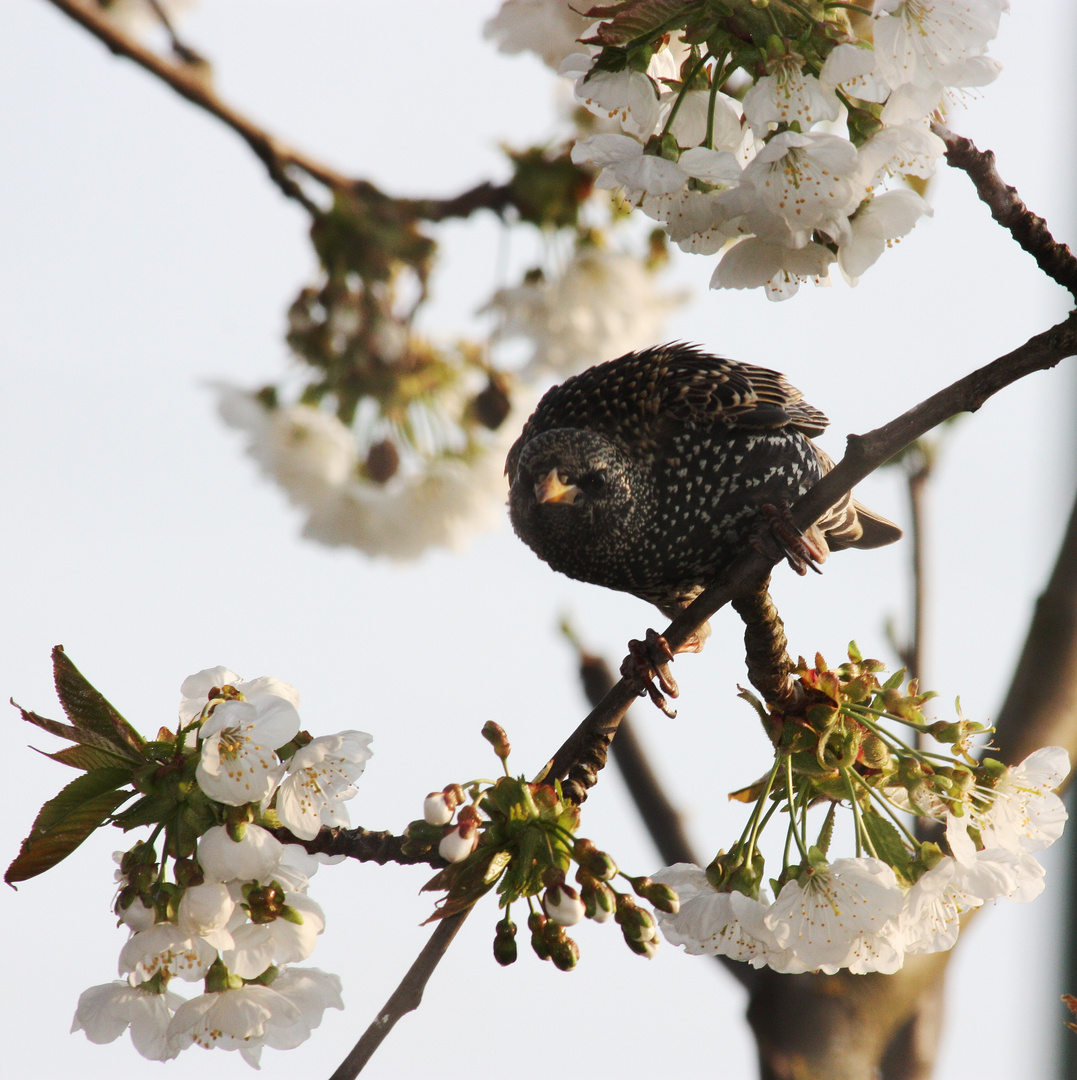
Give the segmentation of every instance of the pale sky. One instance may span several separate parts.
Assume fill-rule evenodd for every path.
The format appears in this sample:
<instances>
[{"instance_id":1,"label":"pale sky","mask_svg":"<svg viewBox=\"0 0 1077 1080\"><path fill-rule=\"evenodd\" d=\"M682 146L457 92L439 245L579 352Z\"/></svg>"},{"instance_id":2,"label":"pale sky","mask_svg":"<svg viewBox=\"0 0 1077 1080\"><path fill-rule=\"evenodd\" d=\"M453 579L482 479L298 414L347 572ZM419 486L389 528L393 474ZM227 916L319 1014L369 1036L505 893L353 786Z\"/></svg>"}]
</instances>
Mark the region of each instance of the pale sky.
<instances>
[{"instance_id":1,"label":"pale sky","mask_svg":"<svg viewBox=\"0 0 1077 1080\"><path fill-rule=\"evenodd\" d=\"M659 616L640 601L555 576L503 527L458 552L435 552L402 567L300 540L300 519L216 417L210 381L259 387L291 370L283 335L285 306L313 271L302 212L282 198L236 136L100 45L42 0L0 4L3 166L0 170L0 507L0 695L57 717L48 653L57 643L130 721L148 735L174 721L180 682L197 669L223 663L249 678L274 674L300 689L304 725L315 735L356 727L373 733L373 755L351 807L354 824L400 832L432 788L496 771L479 727L491 718L509 730L515 771L534 774L586 711L556 623L569 612L586 641L613 660ZM501 57L480 35L494 3L411 4L402 30L398 7L329 0L203 0L184 25L186 36L215 63L220 94L269 128L340 168L395 193L449 195L504 170L497 144L528 145L553 131L553 79L533 57ZM930 196L936 212L851 288L807 289L781 305L756 294L707 292L713 259L682 257L669 278L695 298L670 320L666 337L696 340L716 352L782 370L833 422L822 444L837 458L847 432L871 429L1063 317L1067 300L990 220L965 177L942 168ZM497 908L489 899L473 914L431 983L421 1012L398 1025L365 1076L461 1076L483 1062L497 1068L541 1045L549 1063L583 1054L596 1076L675 1075L721 1059L726 1077L756 1075L740 990L711 964L665 945L650 963L630 954L611 925L580 930L581 965L566 976L522 950L516 966L501 970L489 954ZM1007 390L955 430L933 491L933 602L927 684L940 691L939 717L959 693L967 716L988 722L997 708L1073 496L1075 384L1066 365ZM239 1055L187 1053L163 1067L142 1062L126 1039L100 1048L67 1031L80 991L113 978L123 934L113 926L111 853L135 840L101 833L48 875L0 893L0 923L7 931L2 1038L9 1075L107 1077L147 1070L174 1078L247 1075ZM937 1075L949 1080L1012 1076L1048 1080L1052 1040L1060 1036L1055 964L1060 875L1049 851L1047 894L1029 908L1003 904L973 925L951 969L948 1031ZM952 127L996 152L1001 173L1064 240L1073 240L1073 7L1062 0L1016 1L992 49L1005 71L952 118ZM342 976L345 1002L299 1051L264 1053L262 1076L328 1076L379 1009L428 936L424 869L351 865L322 870L310 891L326 910L327 930L309 963ZM640 730L706 858L740 834L742 808L724 797L761 773L769 749L735 687L744 680L737 622L723 611L704 654L678 660L679 719L637 708ZM907 623L907 544L874 553L839 553L818 579L778 570L774 590L794 651L839 661L848 640L892 663L883 622ZM476 313L510 267L528 266L542 249L534 235L513 234L506 251L490 216L446 228L424 330L446 338L490 329ZM37 811L74 774L25 747L56 748L10 713L2 854L9 861ZM659 867L612 770L586 804L582 830L634 874ZM860 486L863 501L901 522L907 517L897 477L882 475Z\"/></svg>"}]
</instances>

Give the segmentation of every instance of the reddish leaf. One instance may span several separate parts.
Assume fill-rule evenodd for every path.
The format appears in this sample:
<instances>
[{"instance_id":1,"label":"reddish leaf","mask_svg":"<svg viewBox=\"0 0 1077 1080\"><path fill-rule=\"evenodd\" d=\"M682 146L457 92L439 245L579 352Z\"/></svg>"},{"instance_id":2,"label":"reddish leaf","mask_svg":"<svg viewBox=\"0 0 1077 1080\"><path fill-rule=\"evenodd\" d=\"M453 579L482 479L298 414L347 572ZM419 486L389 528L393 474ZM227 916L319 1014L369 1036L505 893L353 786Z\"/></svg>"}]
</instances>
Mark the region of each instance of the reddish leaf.
<instances>
[{"instance_id":1,"label":"reddish leaf","mask_svg":"<svg viewBox=\"0 0 1077 1080\"><path fill-rule=\"evenodd\" d=\"M585 39L587 43L606 46L623 47L633 42L642 43L660 36L673 26L681 25L693 15L702 5L691 0L631 0L623 4L598 7L586 12L589 17L602 18L611 17L600 25L592 37Z\"/></svg>"},{"instance_id":2,"label":"reddish leaf","mask_svg":"<svg viewBox=\"0 0 1077 1080\"><path fill-rule=\"evenodd\" d=\"M75 779L40 809L29 835L22 843L20 851L5 873L5 881L10 884L37 876L58 863L74 850L123 802L133 793L122 787L130 781L130 769L104 768L91 771Z\"/></svg>"},{"instance_id":3,"label":"reddish leaf","mask_svg":"<svg viewBox=\"0 0 1077 1080\"><path fill-rule=\"evenodd\" d=\"M66 715L77 728L92 731L107 738L123 756L141 760L144 756L144 741L138 733L81 673L69 659L61 646L53 648L54 679L57 693Z\"/></svg>"}]
</instances>

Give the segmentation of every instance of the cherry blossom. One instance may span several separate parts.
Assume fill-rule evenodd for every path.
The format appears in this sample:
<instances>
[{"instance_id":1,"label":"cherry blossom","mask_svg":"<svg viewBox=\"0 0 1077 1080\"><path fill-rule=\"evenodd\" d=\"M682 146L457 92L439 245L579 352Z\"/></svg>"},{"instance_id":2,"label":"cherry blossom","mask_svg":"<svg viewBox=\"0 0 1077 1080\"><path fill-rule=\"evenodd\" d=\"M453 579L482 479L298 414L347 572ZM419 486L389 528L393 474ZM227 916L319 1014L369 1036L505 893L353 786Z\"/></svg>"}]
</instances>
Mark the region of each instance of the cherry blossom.
<instances>
[{"instance_id":1,"label":"cherry blossom","mask_svg":"<svg viewBox=\"0 0 1077 1080\"><path fill-rule=\"evenodd\" d=\"M368 749L372 736L359 731L349 730L335 735L318 737L297 751L287 764L288 773L277 788L275 807L282 824L300 839L313 839L322 827L346 827L351 823L344 802L355 795L354 781L360 776L372 752Z\"/></svg>"},{"instance_id":2,"label":"cherry blossom","mask_svg":"<svg viewBox=\"0 0 1077 1080\"><path fill-rule=\"evenodd\" d=\"M168 1028L174 1012L183 1003L183 998L170 991L162 993L132 985L126 981L116 981L88 988L80 996L70 1032L84 1031L91 1042L101 1044L112 1042L129 1029L132 1043L139 1054L150 1060L165 1061L174 1058L179 1052L167 1039Z\"/></svg>"}]
</instances>

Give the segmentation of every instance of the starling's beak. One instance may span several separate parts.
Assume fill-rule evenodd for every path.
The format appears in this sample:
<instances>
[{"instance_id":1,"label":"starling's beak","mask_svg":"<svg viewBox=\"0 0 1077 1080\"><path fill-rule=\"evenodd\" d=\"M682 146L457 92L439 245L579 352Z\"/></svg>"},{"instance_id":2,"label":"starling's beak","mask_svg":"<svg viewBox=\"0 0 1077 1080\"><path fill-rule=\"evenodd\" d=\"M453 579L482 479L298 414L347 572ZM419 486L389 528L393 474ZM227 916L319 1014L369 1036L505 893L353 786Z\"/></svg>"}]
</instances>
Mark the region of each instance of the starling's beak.
<instances>
[{"instance_id":1,"label":"starling's beak","mask_svg":"<svg viewBox=\"0 0 1077 1080\"><path fill-rule=\"evenodd\" d=\"M552 503L573 503L580 492L579 488L573 484L565 484L562 480L557 469L553 468L545 477L535 484L535 491L536 499L539 504Z\"/></svg>"}]
</instances>

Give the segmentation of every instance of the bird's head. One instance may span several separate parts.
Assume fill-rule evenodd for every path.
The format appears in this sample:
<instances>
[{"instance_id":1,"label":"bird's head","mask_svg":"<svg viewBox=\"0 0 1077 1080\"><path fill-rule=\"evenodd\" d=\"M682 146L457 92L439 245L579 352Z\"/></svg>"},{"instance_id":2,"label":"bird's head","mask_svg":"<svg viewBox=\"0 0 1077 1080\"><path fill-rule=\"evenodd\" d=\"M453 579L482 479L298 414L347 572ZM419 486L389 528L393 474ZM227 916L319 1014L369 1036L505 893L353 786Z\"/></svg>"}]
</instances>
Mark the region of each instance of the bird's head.
<instances>
[{"instance_id":1,"label":"bird's head","mask_svg":"<svg viewBox=\"0 0 1077 1080\"><path fill-rule=\"evenodd\" d=\"M640 467L616 441L598 432L566 428L545 431L529 440L520 450L510 488L510 514L515 531L538 555L556 569L586 580L596 580L594 566L610 567L610 561L627 542L642 500L650 491Z\"/></svg>"}]
</instances>

